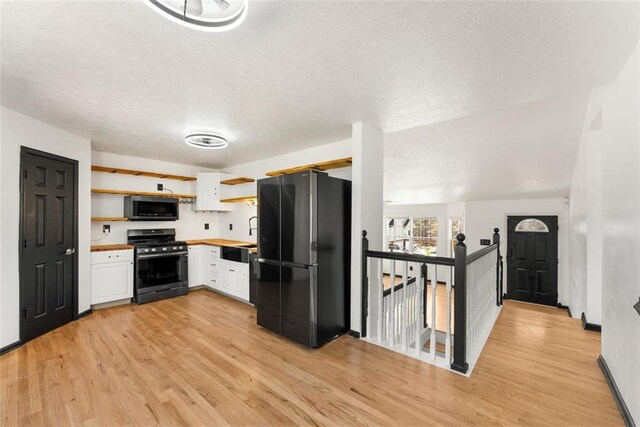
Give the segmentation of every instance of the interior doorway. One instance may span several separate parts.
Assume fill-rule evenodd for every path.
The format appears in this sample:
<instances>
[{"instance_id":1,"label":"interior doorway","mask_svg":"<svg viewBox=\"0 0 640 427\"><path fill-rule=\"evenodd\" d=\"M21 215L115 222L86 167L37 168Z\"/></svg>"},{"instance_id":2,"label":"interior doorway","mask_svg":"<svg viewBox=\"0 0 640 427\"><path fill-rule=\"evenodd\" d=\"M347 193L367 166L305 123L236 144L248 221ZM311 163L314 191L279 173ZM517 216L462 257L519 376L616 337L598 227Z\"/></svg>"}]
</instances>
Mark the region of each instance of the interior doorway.
<instances>
[{"instance_id":1,"label":"interior doorway","mask_svg":"<svg viewBox=\"0 0 640 427\"><path fill-rule=\"evenodd\" d=\"M77 195L78 175L78 161L28 148L22 146L21 155L20 251L20 341L24 343L71 321L77 317L78 283L78 265L76 252L78 237L78 204Z\"/></svg>"},{"instance_id":2,"label":"interior doorway","mask_svg":"<svg viewBox=\"0 0 640 427\"><path fill-rule=\"evenodd\" d=\"M558 294L557 290L558 254L558 216L508 216L507 221L508 234L507 239L507 298L522 301L552 306L557 306Z\"/></svg>"}]
</instances>

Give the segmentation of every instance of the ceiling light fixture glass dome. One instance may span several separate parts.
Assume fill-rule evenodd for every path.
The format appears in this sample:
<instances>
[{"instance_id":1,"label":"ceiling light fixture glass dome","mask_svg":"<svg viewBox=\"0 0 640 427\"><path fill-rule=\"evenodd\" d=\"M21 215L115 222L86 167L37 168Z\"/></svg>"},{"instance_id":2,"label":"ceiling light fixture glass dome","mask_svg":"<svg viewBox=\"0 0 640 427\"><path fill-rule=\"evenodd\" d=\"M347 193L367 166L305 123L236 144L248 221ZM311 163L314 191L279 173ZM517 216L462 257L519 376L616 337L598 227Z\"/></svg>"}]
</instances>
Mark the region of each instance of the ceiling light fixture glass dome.
<instances>
[{"instance_id":1,"label":"ceiling light fixture glass dome","mask_svg":"<svg viewBox=\"0 0 640 427\"><path fill-rule=\"evenodd\" d=\"M185 142L189 145L197 148L210 149L220 149L224 148L228 146L228 140L222 136L217 134L208 133L204 133L196 133L188 134L185 138Z\"/></svg>"},{"instance_id":2,"label":"ceiling light fixture glass dome","mask_svg":"<svg viewBox=\"0 0 640 427\"><path fill-rule=\"evenodd\" d=\"M145 3L158 13L167 18L186 27L202 31L213 32L220 32L232 29L240 25L245 18L247 13L247 0L144 0Z\"/></svg>"}]
</instances>

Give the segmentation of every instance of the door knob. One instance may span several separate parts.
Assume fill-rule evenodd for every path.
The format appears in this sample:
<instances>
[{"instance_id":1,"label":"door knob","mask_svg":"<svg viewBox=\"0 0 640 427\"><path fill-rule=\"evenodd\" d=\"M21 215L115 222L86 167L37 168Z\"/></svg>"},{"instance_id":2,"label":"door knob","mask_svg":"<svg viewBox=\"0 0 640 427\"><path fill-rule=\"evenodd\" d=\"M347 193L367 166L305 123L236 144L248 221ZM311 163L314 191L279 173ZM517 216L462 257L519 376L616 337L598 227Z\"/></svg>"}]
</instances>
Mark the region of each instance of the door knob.
<instances>
[{"instance_id":1,"label":"door knob","mask_svg":"<svg viewBox=\"0 0 640 427\"><path fill-rule=\"evenodd\" d=\"M67 250L66 248L65 255L67 255L67 256L71 255L75 253L75 249L73 248L68 248Z\"/></svg>"}]
</instances>

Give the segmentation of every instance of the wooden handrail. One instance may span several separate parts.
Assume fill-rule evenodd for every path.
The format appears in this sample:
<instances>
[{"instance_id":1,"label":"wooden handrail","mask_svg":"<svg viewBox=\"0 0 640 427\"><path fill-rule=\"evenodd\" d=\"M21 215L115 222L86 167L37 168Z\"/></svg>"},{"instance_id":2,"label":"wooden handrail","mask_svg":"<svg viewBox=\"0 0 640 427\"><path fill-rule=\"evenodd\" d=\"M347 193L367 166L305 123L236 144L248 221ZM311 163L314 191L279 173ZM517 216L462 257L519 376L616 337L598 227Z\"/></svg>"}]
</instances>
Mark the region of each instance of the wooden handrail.
<instances>
[{"instance_id":1,"label":"wooden handrail","mask_svg":"<svg viewBox=\"0 0 640 427\"><path fill-rule=\"evenodd\" d=\"M404 288L404 283L400 283L396 285L394 285L394 292L396 292ZM407 288L410 284L411 285L416 283L416 277L412 277L407 280ZM383 290L383 296L388 296L391 292L391 288Z\"/></svg>"},{"instance_id":2,"label":"wooden handrail","mask_svg":"<svg viewBox=\"0 0 640 427\"><path fill-rule=\"evenodd\" d=\"M373 251L367 250L365 254L367 257L374 258L379 258L392 260L431 264L437 265L452 266L454 265L454 258L430 256L415 254L408 254L395 252Z\"/></svg>"},{"instance_id":3,"label":"wooden handrail","mask_svg":"<svg viewBox=\"0 0 640 427\"><path fill-rule=\"evenodd\" d=\"M466 257L466 263L469 264L473 262L491 252L498 249L498 244L493 244L487 247L474 252Z\"/></svg>"}]
</instances>

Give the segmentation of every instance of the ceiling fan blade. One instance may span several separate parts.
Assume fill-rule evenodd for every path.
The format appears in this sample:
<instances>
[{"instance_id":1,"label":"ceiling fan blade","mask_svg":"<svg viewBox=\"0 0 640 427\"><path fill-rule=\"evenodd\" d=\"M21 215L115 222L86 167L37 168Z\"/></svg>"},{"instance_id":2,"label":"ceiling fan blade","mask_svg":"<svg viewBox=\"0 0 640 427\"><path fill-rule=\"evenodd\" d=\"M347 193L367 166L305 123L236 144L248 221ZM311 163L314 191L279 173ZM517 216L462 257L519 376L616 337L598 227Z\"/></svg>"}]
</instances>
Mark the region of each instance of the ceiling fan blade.
<instances>
[{"instance_id":1,"label":"ceiling fan blade","mask_svg":"<svg viewBox=\"0 0 640 427\"><path fill-rule=\"evenodd\" d=\"M224 11L231 6L230 5L227 0L214 0L216 3L220 8L223 12Z\"/></svg>"},{"instance_id":2,"label":"ceiling fan blade","mask_svg":"<svg viewBox=\"0 0 640 427\"><path fill-rule=\"evenodd\" d=\"M201 16L203 11L202 0L185 0L187 1L186 6L187 4L186 9L188 14L191 15Z\"/></svg>"}]
</instances>

